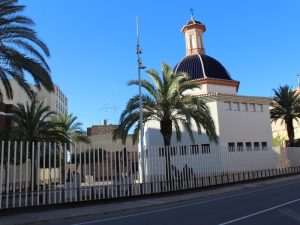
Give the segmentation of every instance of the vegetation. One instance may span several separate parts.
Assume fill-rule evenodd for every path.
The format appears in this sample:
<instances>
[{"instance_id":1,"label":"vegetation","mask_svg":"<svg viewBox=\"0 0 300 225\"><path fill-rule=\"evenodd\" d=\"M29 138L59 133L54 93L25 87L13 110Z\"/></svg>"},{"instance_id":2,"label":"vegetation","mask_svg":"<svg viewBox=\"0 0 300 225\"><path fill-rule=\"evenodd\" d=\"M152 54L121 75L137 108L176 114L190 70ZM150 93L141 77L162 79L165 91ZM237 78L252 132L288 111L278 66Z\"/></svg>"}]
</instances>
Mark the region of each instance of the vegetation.
<instances>
[{"instance_id":1,"label":"vegetation","mask_svg":"<svg viewBox=\"0 0 300 225\"><path fill-rule=\"evenodd\" d=\"M282 137L278 132L277 134L273 139L273 146L276 147L282 147L286 139L283 135Z\"/></svg>"},{"instance_id":2,"label":"vegetation","mask_svg":"<svg viewBox=\"0 0 300 225\"><path fill-rule=\"evenodd\" d=\"M276 122L276 121L280 120L281 124L285 124L287 131L289 142L289 146L293 147L294 145L295 147L295 138L293 122L298 120L300 116L300 99L299 95L296 91L291 89L292 88L286 85L284 86L280 86L277 90L273 88L274 94L273 101L271 104L272 109L270 111L271 118L272 122Z\"/></svg>"},{"instance_id":3,"label":"vegetation","mask_svg":"<svg viewBox=\"0 0 300 225\"><path fill-rule=\"evenodd\" d=\"M86 134L86 132L81 128L82 124L81 122L76 122L77 118L76 116L73 116L73 114L63 114L61 115L53 115L51 119L52 123L57 124L61 124L61 126L57 128L58 132L61 132L65 134L71 143L78 142L90 143L90 141Z\"/></svg>"},{"instance_id":4,"label":"vegetation","mask_svg":"<svg viewBox=\"0 0 300 225\"><path fill-rule=\"evenodd\" d=\"M196 124L199 133L201 133L201 127L204 128L210 140L217 142L218 138L216 134L214 122L211 116L210 111L206 104L198 97L190 95L187 91L200 87L193 82L189 82L189 76L185 73L174 73L171 66L163 63L162 66L162 79L157 72L151 69L146 72L152 78L154 85L146 80L142 80L141 83L142 87L148 92L142 96L143 123L152 120L158 121L160 124L160 131L164 141L164 145L168 146L171 144L172 128L175 127L177 141L181 141L181 130L180 123L182 123L187 131L192 141L194 142L194 138L192 130L192 121ZM113 140L122 139L123 143L125 143L129 130L135 125L133 141L137 141L139 132L140 122L139 96L137 95L128 101L127 105L120 118L120 124L113 134ZM133 80L135 81L129 81L128 85L138 85L139 81Z\"/></svg>"},{"instance_id":5,"label":"vegetation","mask_svg":"<svg viewBox=\"0 0 300 225\"><path fill-rule=\"evenodd\" d=\"M60 142L64 143L69 142L68 136L66 134L61 128L64 125L58 122L54 122L50 121L50 116L56 113L49 110L49 106L45 106L41 103L37 103L33 101L31 104L26 103L26 106L18 103L16 108L12 110L12 114L11 117L12 121L16 123L16 126L12 127L11 136L12 140L28 141L29 143L36 142Z\"/></svg>"},{"instance_id":6,"label":"vegetation","mask_svg":"<svg viewBox=\"0 0 300 225\"><path fill-rule=\"evenodd\" d=\"M44 86L47 90L52 91L54 90L52 80L50 74L50 69L44 57L50 56L49 50L44 42L43 42L37 37L36 32L31 28L34 26L34 22L30 19L18 13L22 12L26 7L18 4L18 0L0 0L0 79L5 90L5 93L8 99L13 99L13 91L9 79L12 78L24 89L28 96L34 99L34 95L32 89L25 78L25 73L30 74L33 78L37 87ZM3 98L3 90L0 90L0 102Z\"/></svg>"}]
</instances>

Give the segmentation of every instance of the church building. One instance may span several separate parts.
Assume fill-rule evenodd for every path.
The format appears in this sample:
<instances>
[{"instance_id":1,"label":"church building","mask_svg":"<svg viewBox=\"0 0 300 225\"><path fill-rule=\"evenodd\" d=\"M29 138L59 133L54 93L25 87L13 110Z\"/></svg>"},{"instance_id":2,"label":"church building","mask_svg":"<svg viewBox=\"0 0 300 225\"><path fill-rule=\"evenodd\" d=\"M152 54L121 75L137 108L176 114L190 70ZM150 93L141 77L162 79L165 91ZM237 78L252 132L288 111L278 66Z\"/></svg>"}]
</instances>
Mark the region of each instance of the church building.
<instances>
[{"instance_id":1,"label":"church building","mask_svg":"<svg viewBox=\"0 0 300 225\"><path fill-rule=\"evenodd\" d=\"M272 148L272 133L270 119L269 105L272 99L267 97L247 96L238 95L238 91L240 82L232 78L230 74L222 64L212 57L206 54L204 38L204 33L206 29L205 25L193 18L193 16L181 30L185 38L186 50L186 54L174 68L175 72L184 72L188 73L190 77L190 81L198 84L200 89L191 90L189 94L197 96L205 101L211 110L211 115L214 121L219 141L218 143L210 142L205 133L198 134L196 126L194 124L194 131L195 143L192 143L187 132L185 132L182 125L183 134L181 143L176 141L175 129L173 129L172 141L171 145L175 146L179 146L179 150L173 153L171 157L177 154L180 157L187 159L187 153L181 149L187 149L191 157L207 158L202 163L210 163L209 167L216 171L216 165L220 170L224 171L224 167L228 167L227 170L248 170L255 166L257 169L261 169L274 167L275 159L275 154ZM162 157L161 163L165 163L161 152L157 153L151 149L156 149L164 144L160 129L159 121L150 121L145 124L144 131L144 141L147 158L145 163L146 167L146 174L156 174L156 165L151 164L151 157ZM193 169L194 172L200 171L204 165L200 165L191 159L188 167ZM172 162L171 158L171 163L179 169L184 166L177 160ZM260 161L263 159L267 159L267 161ZM181 152L185 152L183 157Z\"/></svg>"}]
</instances>

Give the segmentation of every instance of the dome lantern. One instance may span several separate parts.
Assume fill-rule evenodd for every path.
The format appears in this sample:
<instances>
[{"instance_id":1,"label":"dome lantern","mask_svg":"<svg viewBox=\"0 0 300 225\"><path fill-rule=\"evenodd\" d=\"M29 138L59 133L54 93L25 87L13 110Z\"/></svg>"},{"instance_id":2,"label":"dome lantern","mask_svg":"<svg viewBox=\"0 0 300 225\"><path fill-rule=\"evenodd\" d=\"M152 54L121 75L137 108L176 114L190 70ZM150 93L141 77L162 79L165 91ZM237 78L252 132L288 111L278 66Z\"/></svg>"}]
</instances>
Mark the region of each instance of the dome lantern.
<instances>
[{"instance_id":1,"label":"dome lantern","mask_svg":"<svg viewBox=\"0 0 300 225\"><path fill-rule=\"evenodd\" d=\"M206 29L205 25L201 23L201 22L194 19L193 12L192 13L191 18L186 25L182 28L181 32L185 35L186 45L186 56L197 54L204 54L205 52L203 37L203 33L207 30Z\"/></svg>"}]
</instances>

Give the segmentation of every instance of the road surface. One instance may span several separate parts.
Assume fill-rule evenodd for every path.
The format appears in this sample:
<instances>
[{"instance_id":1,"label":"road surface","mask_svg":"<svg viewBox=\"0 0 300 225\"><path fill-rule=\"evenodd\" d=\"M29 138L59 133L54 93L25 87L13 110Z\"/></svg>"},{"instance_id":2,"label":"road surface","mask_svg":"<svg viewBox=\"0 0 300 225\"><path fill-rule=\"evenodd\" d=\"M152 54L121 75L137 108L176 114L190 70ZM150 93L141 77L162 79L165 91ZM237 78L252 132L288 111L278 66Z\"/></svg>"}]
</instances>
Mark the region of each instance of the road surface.
<instances>
[{"instance_id":1,"label":"road surface","mask_svg":"<svg viewBox=\"0 0 300 225\"><path fill-rule=\"evenodd\" d=\"M79 218L72 220L57 221L52 223L46 223L49 225L59 225L63 224L74 225L115 225L119 224L126 225L202 225L215 225L236 224L243 225L250 224L257 225L259 224L286 225L300 224L300 179L296 179L290 181L250 188L234 193L227 194L217 197L211 197L203 199L197 199L187 202L140 210L135 210L122 213L118 213L105 216L93 216L86 218Z\"/></svg>"}]
</instances>

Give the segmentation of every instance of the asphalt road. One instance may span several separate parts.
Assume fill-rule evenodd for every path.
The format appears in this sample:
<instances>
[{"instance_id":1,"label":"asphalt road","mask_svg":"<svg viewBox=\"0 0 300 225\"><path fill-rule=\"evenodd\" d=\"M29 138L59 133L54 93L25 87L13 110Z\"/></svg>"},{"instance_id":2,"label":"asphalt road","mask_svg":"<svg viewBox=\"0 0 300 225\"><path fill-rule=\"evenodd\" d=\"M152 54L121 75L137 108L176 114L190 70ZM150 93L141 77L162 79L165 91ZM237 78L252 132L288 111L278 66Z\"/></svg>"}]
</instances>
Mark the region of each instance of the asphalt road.
<instances>
[{"instance_id":1,"label":"asphalt road","mask_svg":"<svg viewBox=\"0 0 300 225\"><path fill-rule=\"evenodd\" d=\"M186 202L187 203L175 204L153 208L113 214L108 216L81 218L73 220L50 223L46 223L49 225L58 225L62 224L67 225L115 225L119 224L126 225L199 225L203 224L208 225L243 224L259 224L286 225L300 224L300 179L288 182L284 182L266 186L247 189L247 190L235 193L226 194L220 197L214 197Z\"/></svg>"}]
</instances>

